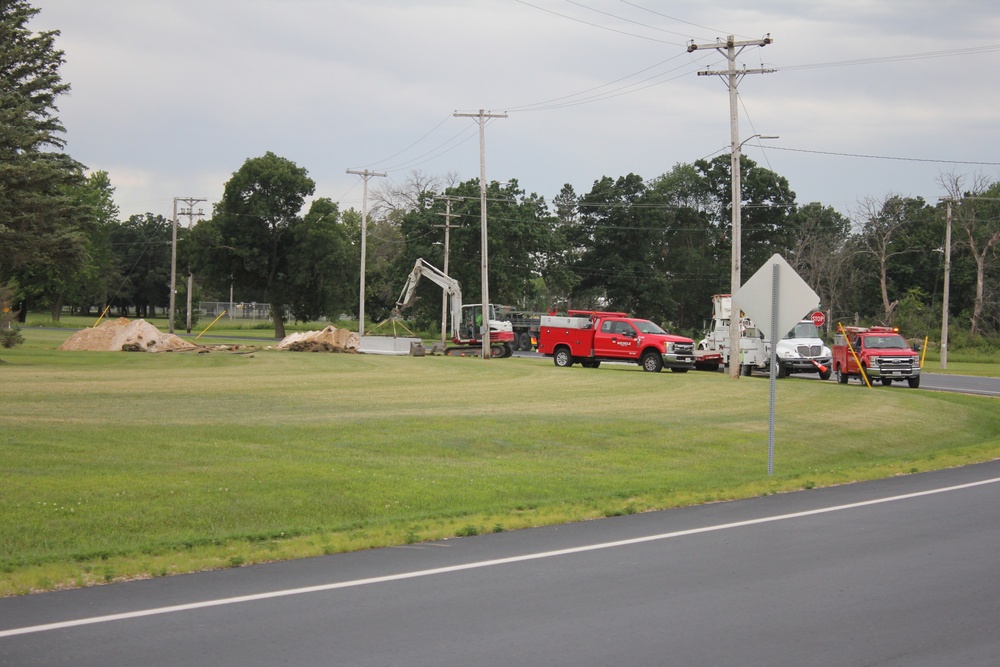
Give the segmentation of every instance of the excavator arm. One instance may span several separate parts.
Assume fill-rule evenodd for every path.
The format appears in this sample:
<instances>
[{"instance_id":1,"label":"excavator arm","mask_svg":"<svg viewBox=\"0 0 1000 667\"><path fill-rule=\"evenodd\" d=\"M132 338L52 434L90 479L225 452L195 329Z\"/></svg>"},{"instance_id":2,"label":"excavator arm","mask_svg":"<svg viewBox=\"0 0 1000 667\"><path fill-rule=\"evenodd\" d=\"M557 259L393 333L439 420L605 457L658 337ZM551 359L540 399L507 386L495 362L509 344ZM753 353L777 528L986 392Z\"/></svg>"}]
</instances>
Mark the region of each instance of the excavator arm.
<instances>
[{"instance_id":1,"label":"excavator arm","mask_svg":"<svg viewBox=\"0 0 1000 667\"><path fill-rule=\"evenodd\" d=\"M422 258L418 258L414 265L393 311L393 315L398 315L401 311L411 305L414 299L416 289L421 279L425 277L441 287L448 296L451 316L451 328L452 336L456 337L461 318L462 296L459 283L438 269Z\"/></svg>"}]
</instances>

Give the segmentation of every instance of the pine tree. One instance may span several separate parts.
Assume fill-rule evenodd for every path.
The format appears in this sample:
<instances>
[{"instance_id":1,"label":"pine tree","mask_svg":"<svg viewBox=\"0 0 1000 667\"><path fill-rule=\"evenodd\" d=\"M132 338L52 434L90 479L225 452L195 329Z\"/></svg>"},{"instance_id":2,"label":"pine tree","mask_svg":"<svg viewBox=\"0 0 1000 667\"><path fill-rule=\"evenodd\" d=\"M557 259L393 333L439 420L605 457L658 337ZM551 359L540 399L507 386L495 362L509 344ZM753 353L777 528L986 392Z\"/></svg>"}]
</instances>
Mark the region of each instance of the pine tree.
<instances>
[{"instance_id":1,"label":"pine tree","mask_svg":"<svg viewBox=\"0 0 1000 667\"><path fill-rule=\"evenodd\" d=\"M0 283L15 281L22 299L41 296L52 282L54 273L65 274L67 267L86 262L86 237L81 228L90 215L70 193L71 188L83 183L83 166L62 152L64 127L56 114L55 98L69 90L69 85L61 81L59 70L65 54L54 46L58 31L32 32L27 23L40 11L24 0L0 0Z\"/></svg>"}]
</instances>

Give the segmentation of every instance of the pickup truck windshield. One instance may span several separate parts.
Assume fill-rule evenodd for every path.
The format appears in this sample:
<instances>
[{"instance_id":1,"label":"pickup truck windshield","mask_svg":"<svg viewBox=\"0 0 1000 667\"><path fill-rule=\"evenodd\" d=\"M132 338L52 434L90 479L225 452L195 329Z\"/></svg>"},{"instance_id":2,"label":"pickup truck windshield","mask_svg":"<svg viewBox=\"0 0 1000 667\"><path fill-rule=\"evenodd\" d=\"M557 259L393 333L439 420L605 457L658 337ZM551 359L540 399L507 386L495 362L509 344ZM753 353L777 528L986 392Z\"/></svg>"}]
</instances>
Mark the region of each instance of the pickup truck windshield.
<instances>
[{"instance_id":1,"label":"pickup truck windshield","mask_svg":"<svg viewBox=\"0 0 1000 667\"><path fill-rule=\"evenodd\" d=\"M867 336L865 339L865 347L868 349L904 349L909 347L901 335L886 335L884 336Z\"/></svg>"},{"instance_id":2,"label":"pickup truck windshield","mask_svg":"<svg viewBox=\"0 0 1000 667\"><path fill-rule=\"evenodd\" d=\"M667 334L664 330L653 322L646 320L632 320L631 322L640 334Z\"/></svg>"}]
</instances>

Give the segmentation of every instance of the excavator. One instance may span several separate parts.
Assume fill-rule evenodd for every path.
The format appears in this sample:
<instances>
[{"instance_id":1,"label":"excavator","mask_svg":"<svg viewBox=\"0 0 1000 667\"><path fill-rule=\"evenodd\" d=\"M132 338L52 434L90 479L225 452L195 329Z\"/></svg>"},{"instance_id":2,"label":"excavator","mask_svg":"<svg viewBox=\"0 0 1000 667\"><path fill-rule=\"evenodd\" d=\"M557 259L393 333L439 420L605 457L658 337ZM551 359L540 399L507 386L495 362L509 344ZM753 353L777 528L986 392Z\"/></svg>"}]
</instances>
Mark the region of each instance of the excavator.
<instances>
[{"instance_id":1,"label":"excavator","mask_svg":"<svg viewBox=\"0 0 1000 667\"><path fill-rule=\"evenodd\" d=\"M482 304L463 305L461 289L458 282L422 258L418 258L408 277L407 281L392 313L397 318L402 311L413 303L417 286L422 278L426 278L441 287L448 296L451 322L451 340L453 344L445 349L445 354L454 356L481 355L483 344L483 327ZM485 323L489 330L490 348L490 356L494 358L504 358L512 356L514 335L511 322L497 320L494 304L489 304L489 313Z\"/></svg>"}]
</instances>

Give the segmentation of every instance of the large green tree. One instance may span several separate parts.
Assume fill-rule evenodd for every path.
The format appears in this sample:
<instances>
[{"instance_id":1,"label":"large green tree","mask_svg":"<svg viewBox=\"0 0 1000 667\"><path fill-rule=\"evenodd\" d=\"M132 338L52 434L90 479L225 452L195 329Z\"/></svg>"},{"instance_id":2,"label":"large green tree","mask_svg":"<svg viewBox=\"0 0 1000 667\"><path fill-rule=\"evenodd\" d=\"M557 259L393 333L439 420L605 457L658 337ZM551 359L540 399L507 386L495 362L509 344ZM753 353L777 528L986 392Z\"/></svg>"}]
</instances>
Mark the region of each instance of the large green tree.
<instances>
[{"instance_id":1,"label":"large green tree","mask_svg":"<svg viewBox=\"0 0 1000 667\"><path fill-rule=\"evenodd\" d=\"M579 295L595 288L602 290L605 305L609 308L660 321L668 319L672 310L668 290L668 270L665 262L667 218L668 214L661 195L654 191L648 193L643 179L634 173L615 179L606 176L595 182L591 191L579 200L582 238L576 242L587 248L574 267L581 279L574 292Z\"/></svg>"},{"instance_id":2,"label":"large green tree","mask_svg":"<svg viewBox=\"0 0 1000 667\"><path fill-rule=\"evenodd\" d=\"M69 189L83 181L83 167L59 149L64 148L63 127L56 113L55 99L70 88L61 79L59 70L65 55L54 46L58 31L33 32L27 24L39 11L24 0L2 0L0 4L0 185L0 282L15 281L19 286L22 301L44 298L46 292L64 288L64 277L88 263L87 235L81 228L91 215ZM21 317L27 308L21 307Z\"/></svg>"},{"instance_id":3,"label":"large green tree","mask_svg":"<svg viewBox=\"0 0 1000 667\"><path fill-rule=\"evenodd\" d=\"M740 156L741 179L741 275L744 282L775 253L787 254L793 246L795 233L790 219L795 209L795 193L791 191L787 179L758 165L744 154ZM725 251L731 252L732 221L731 160L729 155L720 155L711 161L699 160L693 164L703 177L715 201L715 223L726 237Z\"/></svg>"},{"instance_id":4,"label":"large green tree","mask_svg":"<svg viewBox=\"0 0 1000 667\"><path fill-rule=\"evenodd\" d=\"M125 222L111 224L109 232L110 242L114 254L115 280L107 295L108 303L116 307L123 316L134 310L136 316L148 318L154 315L156 306L165 307L169 302L171 235L171 222L161 215L147 213L143 215L133 215ZM183 251L187 247L186 230L181 230L180 247Z\"/></svg>"},{"instance_id":5,"label":"large green tree","mask_svg":"<svg viewBox=\"0 0 1000 667\"><path fill-rule=\"evenodd\" d=\"M536 289L545 252L549 249L551 222L544 199L535 194L526 194L514 179L505 183L490 182L487 187L487 232L490 300L494 303L522 307ZM481 196L478 180L470 180L448 188L441 196L451 197L448 274L460 283L464 303L477 303L481 296L482 279L481 264L482 249ZM394 263L395 290L391 298L396 299L416 258L421 257L443 270L445 207L443 200L432 206L436 194L428 192L423 195L428 205L413 208L401 219L400 232L407 246ZM406 315L417 319L423 324L440 320L441 289L428 283L417 290L421 301Z\"/></svg>"},{"instance_id":6,"label":"large green tree","mask_svg":"<svg viewBox=\"0 0 1000 667\"><path fill-rule=\"evenodd\" d=\"M290 227L292 251L288 259L287 277L289 285L287 305L293 317L298 321L316 320L323 316L333 316L348 312L358 302L356 293L359 258L355 253L352 241L353 228L342 221L338 206L327 197L314 200L302 221Z\"/></svg>"},{"instance_id":7,"label":"large green tree","mask_svg":"<svg viewBox=\"0 0 1000 667\"><path fill-rule=\"evenodd\" d=\"M715 222L714 216L719 206L709 185L692 164L678 164L670 171L653 181L650 186L657 196L658 203L667 213L665 235L664 268L668 273L669 298L672 305L671 320L679 327L689 330L699 329L711 312L711 298L713 294L729 292L730 260L726 238Z\"/></svg>"},{"instance_id":8,"label":"large green tree","mask_svg":"<svg viewBox=\"0 0 1000 667\"><path fill-rule=\"evenodd\" d=\"M199 224L206 226L207 230L191 236L192 244L202 244L200 249L192 249L192 261L196 272L224 285L233 284L240 289L262 292L270 305L276 338L284 338L286 309L298 303L305 307L305 301L297 291L303 287L293 274L291 261L294 254L302 250L301 243L311 235L296 233L303 221L299 214L304 205L305 198L314 192L315 186L306 169L285 158L268 151L264 156L248 159L225 185L222 200L216 205L213 219Z\"/></svg>"}]
</instances>

